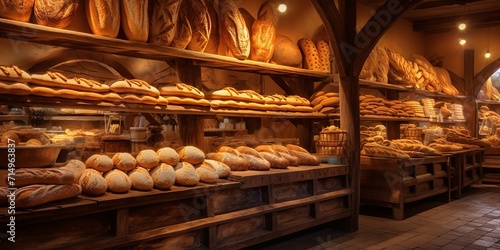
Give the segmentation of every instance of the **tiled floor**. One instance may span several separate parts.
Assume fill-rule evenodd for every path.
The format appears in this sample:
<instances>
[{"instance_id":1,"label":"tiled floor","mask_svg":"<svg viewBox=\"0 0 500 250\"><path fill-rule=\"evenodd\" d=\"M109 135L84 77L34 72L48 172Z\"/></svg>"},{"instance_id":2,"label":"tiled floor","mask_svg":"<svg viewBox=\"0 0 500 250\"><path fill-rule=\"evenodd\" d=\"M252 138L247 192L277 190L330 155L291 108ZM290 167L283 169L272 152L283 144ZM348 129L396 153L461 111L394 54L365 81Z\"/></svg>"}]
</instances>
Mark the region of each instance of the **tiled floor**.
<instances>
[{"instance_id":1,"label":"tiled floor","mask_svg":"<svg viewBox=\"0 0 500 250\"><path fill-rule=\"evenodd\" d=\"M500 188L471 188L466 192L466 196L448 203L442 203L437 206L416 214L402 221L397 221L381 217L361 215L359 230L354 233L346 233L330 225L325 225L252 247L252 249L264 249L269 250L280 249L365 249L369 250L376 249L416 249L420 250L443 249L455 250L462 249L500 249ZM422 206L420 203L414 206Z\"/></svg>"}]
</instances>

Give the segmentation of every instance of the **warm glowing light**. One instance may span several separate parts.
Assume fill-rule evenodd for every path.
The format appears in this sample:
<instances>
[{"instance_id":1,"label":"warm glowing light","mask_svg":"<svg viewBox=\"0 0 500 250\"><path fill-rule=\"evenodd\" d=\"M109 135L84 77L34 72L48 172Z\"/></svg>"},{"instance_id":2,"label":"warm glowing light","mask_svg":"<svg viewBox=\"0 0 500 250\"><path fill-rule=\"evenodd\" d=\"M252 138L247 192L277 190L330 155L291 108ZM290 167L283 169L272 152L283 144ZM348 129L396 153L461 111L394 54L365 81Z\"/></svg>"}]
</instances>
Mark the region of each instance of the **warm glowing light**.
<instances>
[{"instance_id":1,"label":"warm glowing light","mask_svg":"<svg viewBox=\"0 0 500 250\"><path fill-rule=\"evenodd\" d=\"M491 56L491 52L490 54L489 50L487 50L484 56L486 57L484 58L490 58Z\"/></svg>"},{"instance_id":2,"label":"warm glowing light","mask_svg":"<svg viewBox=\"0 0 500 250\"><path fill-rule=\"evenodd\" d=\"M459 42L460 45L462 45L466 44L466 40L464 39L460 39Z\"/></svg>"},{"instance_id":3,"label":"warm glowing light","mask_svg":"<svg viewBox=\"0 0 500 250\"><path fill-rule=\"evenodd\" d=\"M287 9L287 8L286 4L279 4L278 8L279 12L284 13Z\"/></svg>"},{"instance_id":4,"label":"warm glowing light","mask_svg":"<svg viewBox=\"0 0 500 250\"><path fill-rule=\"evenodd\" d=\"M458 26L459 30L465 30L466 28L466 24L464 23L460 23Z\"/></svg>"}]
</instances>

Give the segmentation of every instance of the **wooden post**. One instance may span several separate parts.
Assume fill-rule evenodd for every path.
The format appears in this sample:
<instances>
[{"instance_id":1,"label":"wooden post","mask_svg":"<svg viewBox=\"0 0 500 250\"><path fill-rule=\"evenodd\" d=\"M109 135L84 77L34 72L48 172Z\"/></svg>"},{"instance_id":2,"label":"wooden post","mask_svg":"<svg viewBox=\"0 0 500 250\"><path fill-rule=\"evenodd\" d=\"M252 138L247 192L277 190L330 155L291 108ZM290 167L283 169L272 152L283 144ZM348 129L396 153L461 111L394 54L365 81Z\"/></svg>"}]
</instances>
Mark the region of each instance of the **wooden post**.
<instances>
[{"instance_id":1,"label":"wooden post","mask_svg":"<svg viewBox=\"0 0 500 250\"><path fill-rule=\"evenodd\" d=\"M471 131L471 133L477 137L478 133L478 121L474 90L474 49L464 49L464 91L465 89L464 95L468 97L464 102L464 112L465 120L470 122L466 123L467 128Z\"/></svg>"}]
</instances>

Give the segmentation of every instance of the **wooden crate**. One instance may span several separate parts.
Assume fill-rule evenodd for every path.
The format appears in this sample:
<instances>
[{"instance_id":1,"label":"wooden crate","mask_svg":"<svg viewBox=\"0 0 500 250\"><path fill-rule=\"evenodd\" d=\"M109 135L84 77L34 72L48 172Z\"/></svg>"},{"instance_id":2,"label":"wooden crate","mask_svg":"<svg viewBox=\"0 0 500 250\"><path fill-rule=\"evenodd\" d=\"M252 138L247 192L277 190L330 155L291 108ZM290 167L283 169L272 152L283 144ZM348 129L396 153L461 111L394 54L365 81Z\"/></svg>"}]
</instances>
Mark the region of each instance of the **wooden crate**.
<instances>
[{"instance_id":1,"label":"wooden crate","mask_svg":"<svg viewBox=\"0 0 500 250\"><path fill-rule=\"evenodd\" d=\"M440 194L447 194L447 201L449 201L449 178L448 174L449 162L449 157L438 157L412 158L409 160L385 158L367 157L361 157L360 176L360 191L361 203L375 205L388 206L392 208L394 219L399 220L404 219L404 204Z\"/></svg>"}]
</instances>

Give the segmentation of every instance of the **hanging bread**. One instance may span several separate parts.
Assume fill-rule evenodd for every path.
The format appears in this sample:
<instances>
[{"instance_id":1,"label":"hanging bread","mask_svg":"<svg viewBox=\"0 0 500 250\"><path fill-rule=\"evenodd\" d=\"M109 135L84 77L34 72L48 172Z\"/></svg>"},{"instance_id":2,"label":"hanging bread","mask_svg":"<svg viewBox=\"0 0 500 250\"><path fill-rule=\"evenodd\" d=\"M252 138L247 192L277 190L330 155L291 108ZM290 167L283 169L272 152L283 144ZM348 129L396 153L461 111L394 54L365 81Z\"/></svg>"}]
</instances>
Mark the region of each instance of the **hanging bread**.
<instances>
[{"instance_id":1,"label":"hanging bread","mask_svg":"<svg viewBox=\"0 0 500 250\"><path fill-rule=\"evenodd\" d=\"M128 40L136 41L141 42L145 42L148 40L149 30L149 18L148 11L149 9L148 0L144 1L138 1L120 0L121 8L121 20L122 28Z\"/></svg>"},{"instance_id":2,"label":"hanging bread","mask_svg":"<svg viewBox=\"0 0 500 250\"><path fill-rule=\"evenodd\" d=\"M150 4L149 4L153 11L150 17L149 42L151 43L163 45L168 46L172 41L177 31L177 26L179 14L179 11L182 0L151 0Z\"/></svg>"},{"instance_id":3,"label":"hanging bread","mask_svg":"<svg viewBox=\"0 0 500 250\"><path fill-rule=\"evenodd\" d=\"M187 4L188 9L187 14L192 31L192 36L191 40L187 46L187 49L200 52L204 52L205 49L208 43L211 30L211 22L207 7L204 0L189 0L183 2Z\"/></svg>"},{"instance_id":4,"label":"hanging bread","mask_svg":"<svg viewBox=\"0 0 500 250\"><path fill-rule=\"evenodd\" d=\"M221 37L225 42L226 45L229 49L234 57L238 59L243 60L248 58L250 54L250 39L249 32L244 19L240 12L232 0L220 0L218 8L219 10L219 21Z\"/></svg>"},{"instance_id":5,"label":"hanging bread","mask_svg":"<svg viewBox=\"0 0 500 250\"><path fill-rule=\"evenodd\" d=\"M33 8L34 4L34 0L10 0L8 1L0 1L0 17L13 20L24 22L29 22Z\"/></svg>"},{"instance_id":6,"label":"hanging bread","mask_svg":"<svg viewBox=\"0 0 500 250\"><path fill-rule=\"evenodd\" d=\"M87 16L87 20L91 29L94 34L102 36L113 37L113 38L117 36L120 29L120 0L86 0L85 5Z\"/></svg>"},{"instance_id":7,"label":"hanging bread","mask_svg":"<svg viewBox=\"0 0 500 250\"><path fill-rule=\"evenodd\" d=\"M266 1L268 2L263 3L259 9L257 17L254 22L252 26L251 39L251 44L250 59L252 60L264 62L269 62L273 54L275 43L274 45L276 34L276 28L278 19L276 13L275 14L276 6L270 1Z\"/></svg>"},{"instance_id":8,"label":"hanging bread","mask_svg":"<svg viewBox=\"0 0 500 250\"><path fill-rule=\"evenodd\" d=\"M298 42L300 48L302 52L303 58L303 68L312 70L319 71L321 70L320 65L319 55L316 47L314 43L310 40L306 38L301 38Z\"/></svg>"}]
</instances>

